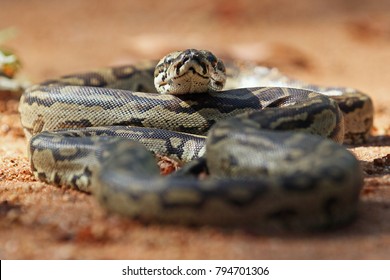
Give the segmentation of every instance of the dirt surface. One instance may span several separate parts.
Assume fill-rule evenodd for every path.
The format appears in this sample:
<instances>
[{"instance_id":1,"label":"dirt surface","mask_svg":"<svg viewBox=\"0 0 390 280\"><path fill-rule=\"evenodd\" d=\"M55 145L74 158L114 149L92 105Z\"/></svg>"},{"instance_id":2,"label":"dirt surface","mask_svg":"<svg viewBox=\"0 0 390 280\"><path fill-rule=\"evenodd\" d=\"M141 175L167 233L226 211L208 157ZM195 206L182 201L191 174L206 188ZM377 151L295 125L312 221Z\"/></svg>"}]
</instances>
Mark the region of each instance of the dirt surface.
<instances>
[{"instance_id":1,"label":"dirt surface","mask_svg":"<svg viewBox=\"0 0 390 280\"><path fill-rule=\"evenodd\" d=\"M355 87L369 94L375 104L375 124L372 137L366 145L350 148L362 163L365 173L365 185L361 195L361 202L358 219L348 226L331 231L312 234L260 235L238 229L228 230L210 227L192 228L170 225L146 225L104 212L90 195L64 188L57 188L38 181L31 174L26 153L26 143L19 123L17 94L2 92L0 96L0 259L390 259L390 159L383 158L390 153L390 32L389 1L306 1L209 1L205 0L185 1L78 1L1 0L0 29L13 26L18 32L16 37L2 44L13 49L23 61L22 75L35 82L65 74L111 65L117 65L150 58L158 58L171 50L187 48L207 48L221 56L252 60L270 66L275 66L291 76L322 85L335 85Z\"/></svg>"}]
</instances>

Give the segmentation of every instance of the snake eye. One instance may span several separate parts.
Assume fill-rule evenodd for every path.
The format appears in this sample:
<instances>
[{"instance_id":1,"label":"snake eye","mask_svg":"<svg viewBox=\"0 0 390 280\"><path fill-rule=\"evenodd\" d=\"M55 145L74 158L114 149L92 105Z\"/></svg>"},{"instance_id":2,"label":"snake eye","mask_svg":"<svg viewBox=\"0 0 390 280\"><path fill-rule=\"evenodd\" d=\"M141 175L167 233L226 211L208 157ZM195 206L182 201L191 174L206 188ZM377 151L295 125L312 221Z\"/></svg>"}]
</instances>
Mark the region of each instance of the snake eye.
<instances>
[{"instance_id":1,"label":"snake eye","mask_svg":"<svg viewBox=\"0 0 390 280\"><path fill-rule=\"evenodd\" d=\"M220 60L218 60L216 66L217 69L224 73L226 72L226 69L224 63Z\"/></svg>"},{"instance_id":2,"label":"snake eye","mask_svg":"<svg viewBox=\"0 0 390 280\"><path fill-rule=\"evenodd\" d=\"M207 57L207 59L214 67L217 63L217 59L212 53L208 53L206 59Z\"/></svg>"},{"instance_id":3,"label":"snake eye","mask_svg":"<svg viewBox=\"0 0 390 280\"><path fill-rule=\"evenodd\" d=\"M170 56L167 56L165 59L164 63L169 64L171 64L173 60L174 59Z\"/></svg>"}]
</instances>

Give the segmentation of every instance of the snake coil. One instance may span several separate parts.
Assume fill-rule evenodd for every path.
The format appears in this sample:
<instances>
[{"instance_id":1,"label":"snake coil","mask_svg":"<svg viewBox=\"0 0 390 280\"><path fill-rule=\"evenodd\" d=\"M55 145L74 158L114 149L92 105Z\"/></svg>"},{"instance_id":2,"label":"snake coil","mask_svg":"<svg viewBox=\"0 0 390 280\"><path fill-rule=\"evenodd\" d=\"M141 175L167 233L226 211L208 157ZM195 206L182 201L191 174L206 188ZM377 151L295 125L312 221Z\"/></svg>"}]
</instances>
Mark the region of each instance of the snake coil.
<instances>
[{"instance_id":1,"label":"snake coil","mask_svg":"<svg viewBox=\"0 0 390 280\"><path fill-rule=\"evenodd\" d=\"M190 224L212 224L216 225L304 229L323 228L345 223L355 216L359 194L363 182L358 160L339 143L360 143L366 140L372 124L373 112L371 99L365 94L350 88L325 88L307 84L285 77L276 70L253 65L229 62L225 65L210 52L191 49L170 54L158 62L111 68L63 77L32 86L21 96L20 109L21 121L29 142L29 154L33 173L38 178L49 183L72 186L86 192L92 192L107 209L141 220ZM152 153L171 156L189 164L176 173L161 178ZM207 170L207 179L198 179L199 170ZM227 74L226 90L218 91L224 85ZM172 94L156 93L155 85L159 91Z\"/></svg>"}]
</instances>

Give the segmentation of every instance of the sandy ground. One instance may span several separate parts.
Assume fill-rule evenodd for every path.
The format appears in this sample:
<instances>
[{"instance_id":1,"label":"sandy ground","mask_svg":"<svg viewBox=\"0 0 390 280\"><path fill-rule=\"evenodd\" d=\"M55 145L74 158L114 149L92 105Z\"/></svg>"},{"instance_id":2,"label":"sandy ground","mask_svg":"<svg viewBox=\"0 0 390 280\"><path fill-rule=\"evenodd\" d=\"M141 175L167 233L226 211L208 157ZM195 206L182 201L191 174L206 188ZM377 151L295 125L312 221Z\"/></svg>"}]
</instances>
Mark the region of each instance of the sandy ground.
<instances>
[{"instance_id":1,"label":"sandy ground","mask_svg":"<svg viewBox=\"0 0 390 280\"><path fill-rule=\"evenodd\" d=\"M228 230L210 227L192 228L170 225L146 225L107 213L99 207L92 196L69 189L54 187L35 180L30 172L26 152L26 144L19 122L17 110L19 96L2 91L0 98L0 259L390 259L390 160L381 159L390 153L390 22L388 1L248 1L150 1L77 1L26 1L1 0L0 29L13 26L18 32L16 37L2 44L13 49L23 61L22 75L35 82L61 75L109 65L117 65L150 58L157 58L172 50L191 47L209 49L222 56L252 60L270 66L275 66L291 76L324 85L338 85L355 87L369 94L375 102L375 124L372 137L367 144L350 148L361 161L365 172L365 186L362 193L358 220L348 226L332 231L311 234L259 235L238 229Z\"/></svg>"}]
</instances>

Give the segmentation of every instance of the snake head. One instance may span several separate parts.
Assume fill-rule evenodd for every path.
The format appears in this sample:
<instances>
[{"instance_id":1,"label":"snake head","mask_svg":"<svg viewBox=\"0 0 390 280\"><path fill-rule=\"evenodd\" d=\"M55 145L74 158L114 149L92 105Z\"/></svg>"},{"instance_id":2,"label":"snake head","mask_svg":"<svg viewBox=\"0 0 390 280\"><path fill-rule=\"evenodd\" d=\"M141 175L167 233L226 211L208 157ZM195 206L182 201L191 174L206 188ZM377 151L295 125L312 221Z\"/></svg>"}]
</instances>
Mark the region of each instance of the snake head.
<instances>
[{"instance_id":1,"label":"snake head","mask_svg":"<svg viewBox=\"0 0 390 280\"><path fill-rule=\"evenodd\" d=\"M226 78L226 71L223 62L210 52L205 50L188 49L183 51L176 51L169 54L162 58L158 63L155 69L154 76L154 84L159 93L179 94L194 93L203 93L205 92L221 90L225 84Z\"/></svg>"}]
</instances>

